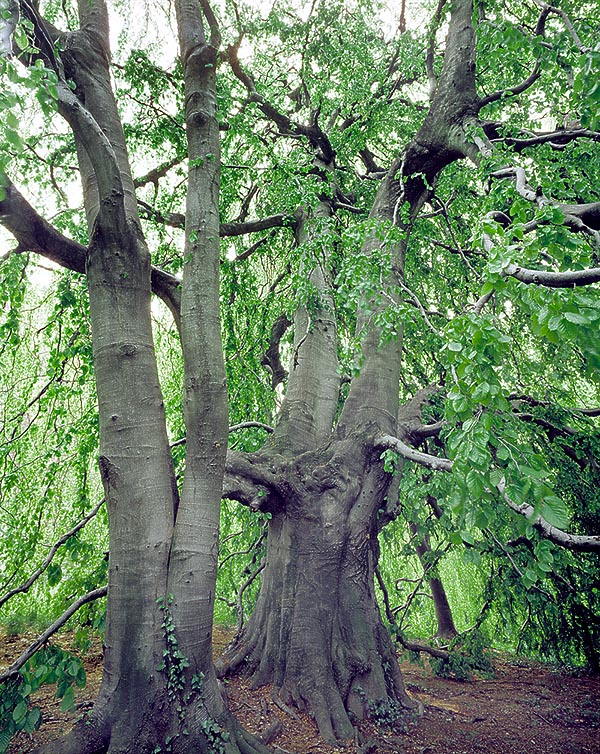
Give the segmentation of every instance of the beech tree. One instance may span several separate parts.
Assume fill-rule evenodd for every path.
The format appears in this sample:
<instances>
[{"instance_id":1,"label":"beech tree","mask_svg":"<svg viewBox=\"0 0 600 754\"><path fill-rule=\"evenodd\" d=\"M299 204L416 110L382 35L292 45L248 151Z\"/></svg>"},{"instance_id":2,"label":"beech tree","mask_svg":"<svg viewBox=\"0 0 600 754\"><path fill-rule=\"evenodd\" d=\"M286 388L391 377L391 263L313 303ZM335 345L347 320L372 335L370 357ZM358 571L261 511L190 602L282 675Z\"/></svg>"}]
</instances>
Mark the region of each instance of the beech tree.
<instances>
[{"instance_id":1,"label":"beech tree","mask_svg":"<svg viewBox=\"0 0 600 754\"><path fill-rule=\"evenodd\" d=\"M71 128L77 153L88 232L87 248L67 240L37 215L6 178L1 211L6 226L15 236L21 248L36 251L86 273L99 415L99 464L109 512L110 552L105 662L102 688L91 716L45 752L151 752L167 744L179 751L261 751L229 718L212 668L211 631L218 539L219 511L227 437L227 401L219 322L219 145L215 95L215 70L220 38L217 23L209 4L177 3L176 14L184 81L189 197L186 207L185 283L151 267L149 251L141 228L125 138L111 81L108 15L104 1L79 4L79 28L71 33L57 29L28 3L20 7L34 46L16 37L19 54L28 64L46 69L56 107ZM178 319L185 362L184 414L187 427L186 478L180 495L175 479L153 343L150 312L152 278Z\"/></svg>"},{"instance_id":2,"label":"beech tree","mask_svg":"<svg viewBox=\"0 0 600 754\"><path fill-rule=\"evenodd\" d=\"M479 554L493 547L515 568L526 590L541 590L563 556L589 564L600 546L597 505L562 488L558 470L568 457L582 476L595 466L597 348L600 206L597 151L597 27L593 4L552 6L541 0L508 8L494 2L442 1L434 8L399 8L394 34L383 34L379 10L369 3L313 3L306 21L291 7L275 5L265 18L250 8L213 9L206 1L175 3L180 55L170 69L149 50L126 49L118 62L111 59L107 10L102 0L84 0L74 21L71 9L20 3L21 26L13 31L14 13L6 14L4 72L16 90L5 95L4 133L14 161L4 160L0 221L18 242L6 265L31 252L86 276L99 418L99 464L108 510L110 544L105 664L102 688L89 720L44 752L209 751L253 752L264 748L229 718L210 656L221 496L239 502L269 522L260 593L252 616L217 665L221 676L244 669L256 685L271 684L277 704L309 709L326 741L351 738L354 724L366 717L401 717L417 708L404 689L392 637L380 614L374 579L386 590L377 566L386 529L404 520L426 562L431 534ZM75 149L83 193L85 227L51 225L19 191L28 146L43 153L34 170L49 169L58 207L70 200L56 184L54 165L66 172ZM150 307L152 291L166 304L175 322L183 361L183 399L180 419L166 415L158 374ZM70 128L69 134L19 135L19 86L35 90L49 122L57 109ZM595 612L584 569L561 578L585 615ZM456 633L440 580L431 572L441 635ZM227 449L228 424L254 425L244 449ZM404 641L389 604L385 617ZM147 171L134 178L131 162ZM219 308L227 363L223 361Z\"/></svg>"}]
</instances>

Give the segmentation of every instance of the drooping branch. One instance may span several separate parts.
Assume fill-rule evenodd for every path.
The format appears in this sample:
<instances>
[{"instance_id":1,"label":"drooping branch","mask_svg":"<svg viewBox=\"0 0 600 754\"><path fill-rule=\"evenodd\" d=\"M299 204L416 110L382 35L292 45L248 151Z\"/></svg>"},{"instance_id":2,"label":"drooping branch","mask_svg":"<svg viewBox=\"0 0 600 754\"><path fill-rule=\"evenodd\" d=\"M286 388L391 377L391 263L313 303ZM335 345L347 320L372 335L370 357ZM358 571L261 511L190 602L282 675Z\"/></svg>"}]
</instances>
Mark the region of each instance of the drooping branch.
<instances>
[{"instance_id":1,"label":"drooping branch","mask_svg":"<svg viewBox=\"0 0 600 754\"><path fill-rule=\"evenodd\" d=\"M318 151L321 160L326 164L331 163L334 159L335 154L328 137L320 127L315 119L308 125L295 121L277 108L261 94L257 90L256 84L251 74L242 67L238 55L239 42L237 45L230 45L224 53L224 57L230 65L234 74L247 90L250 102L256 103L265 117L276 124L281 134L289 136L305 136L313 148Z\"/></svg>"},{"instance_id":2,"label":"drooping branch","mask_svg":"<svg viewBox=\"0 0 600 754\"><path fill-rule=\"evenodd\" d=\"M47 568L53 559L60 547L85 526L88 522L94 518L104 503L104 498L92 509L89 514L82 519L72 528L57 540L52 546L46 557L42 563L31 575L28 579L19 586L12 589L4 595L0 597L0 608L14 596L18 594L26 593L39 577Z\"/></svg>"},{"instance_id":3,"label":"drooping branch","mask_svg":"<svg viewBox=\"0 0 600 754\"><path fill-rule=\"evenodd\" d=\"M36 652L68 621L70 617L84 605L107 595L108 587L106 586L93 590L84 595L71 604L67 610L23 652L16 661L11 664L4 672L0 674L0 684L15 675Z\"/></svg>"},{"instance_id":4,"label":"drooping branch","mask_svg":"<svg viewBox=\"0 0 600 754\"><path fill-rule=\"evenodd\" d=\"M528 519L531 525L544 537L558 545L574 551L585 552L600 552L600 535L583 535L571 534L553 526L540 515L536 515L533 507L527 503L518 504L511 500L505 493L506 484L503 479L497 486L498 491L511 509ZM439 457L418 451L397 438L385 435L377 438L374 444L375 448L390 449L394 450L406 459L417 463L433 470L438 470L449 472L453 471L453 462L449 459Z\"/></svg>"},{"instance_id":5,"label":"drooping branch","mask_svg":"<svg viewBox=\"0 0 600 754\"><path fill-rule=\"evenodd\" d=\"M496 486L509 507L514 511L525 517L536 530L543 536L556 544L571 550L581 552L600 552L600 536L594 535L578 535L570 534L553 526L540 515L536 516L534 508L527 503L517 504L505 493L505 482L503 480Z\"/></svg>"},{"instance_id":6,"label":"drooping branch","mask_svg":"<svg viewBox=\"0 0 600 754\"><path fill-rule=\"evenodd\" d=\"M274 433L274 428L264 423L256 421L249 421L236 424L229 427L229 434L239 430L249 428L260 428L270 433ZM186 437L183 437L178 440L171 443L170 447L173 448L186 444Z\"/></svg>"},{"instance_id":7,"label":"drooping branch","mask_svg":"<svg viewBox=\"0 0 600 754\"><path fill-rule=\"evenodd\" d=\"M549 206L557 209L564 214L563 224L575 232L582 232L589 236L596 247L600 248L600 203L591 203L576 205L561 204L545 196L541 188L535 190L528 184L525 170L519 166L509 166L493 172L490 177L499 178L514 178L517 192L524 198L541 208ZM534 283L555 288L566 288L592 284L598 281L600 272L597 267L579 271L555 272L548 270L533 270L521 267L513 263L507 266L503 271L503 275L512 276L524 283ZM487 213L486 218L500 224L504 229L510 225L510 219L504 212L492 212ZM522 227L525 234L534 231L543 221L535 219ZM490 252L494 244L492 239L487 233L483 233L483 245L486 252Z\"/></svg>"}]
</instances>

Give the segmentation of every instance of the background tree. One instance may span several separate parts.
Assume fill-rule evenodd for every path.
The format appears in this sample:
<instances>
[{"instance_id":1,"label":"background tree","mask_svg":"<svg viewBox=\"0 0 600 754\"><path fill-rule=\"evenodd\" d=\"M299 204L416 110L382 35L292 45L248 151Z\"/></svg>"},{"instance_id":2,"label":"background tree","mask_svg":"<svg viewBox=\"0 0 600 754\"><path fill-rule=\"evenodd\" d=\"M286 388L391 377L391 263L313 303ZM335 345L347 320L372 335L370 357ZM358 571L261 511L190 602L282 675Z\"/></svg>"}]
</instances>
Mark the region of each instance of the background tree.
<instances>
[{"instance_id":1,"label":"background tree","mask_svg":"<svg viewBox=\"0 0 600 754\"><path fill-rule=\"evenodd\" d=\"M355 718L399 715L413 704L404 691L389 632L380 617L374 581L378 567L393 633L406 644L406 611L385 586L394 571L381 545L403 559L416 550L441 607L443 559L462 556L491 578L481 602L509 607L540 642L539 612L567 631L571 656L597 663L597 597L589 586L597 571L598 508L589 491L597 463L594 414L598 352L595 340L598 227L596 77L598 53L589 46L595 35L593 7L536 3L516 9L459 1L413 12L411 27L428 15L420 30L407 30L403 7L395 35L383 35L378 11L369 4L315 3L304 21L288 6L263 16L234 6L218 59L215 18L202 6L213 37L200 58L186 52L192 42L183 38L181 63L167 68L147 50L128 49L113 67L125 133L121 136L114 104L93 111L81 77L91 64L67 71L87 109L117 146L142 168L135 182L121 163L125 216L111 193L111 161L97 158L107 144L93 127L74 140L97 138L93 154L108 183L105 203L98 206L85 153L81 160L89 228L115 228L138 249L137 211L155 252L150 282L180 323L185 385L183 420L176 379L163 372L168 428L176 442L173 473L160 405L149 421L156 436L149 477L140 463L150 439L146 432L147 387L136 379L140 406L134 410L131 382L113 383L150 345L148 301L130 314L131 299L89 309L93 328L103 327L115 349L115 306L125 348L94 373L125 404L117 410L99 393L101 456L110 460L122 435L113 418L134 412L139 439L129 440L133 508L113 504L109 584L122 584L122 559L135 560L150 582L128 606L140 635L157 637L145 663L148 670L167 639L170 655L204 670L209 715L222 718L208 658L214 575L216 516L226 434L216 328L216 241L223 237L221 302L231 425L254 421L262 426L243 429L227 459L224 493L268 521L266 560L252 567L263 579L254 614L219 666L223 674L244 666L258 684L272 682L277 702L310 708L325 739L348 738ZM6 138L18 154L9 169L16 179L21 168L49 173L65 230L83 245L68 240L40 218L7 180L1 220L19 241L18 251L34 250L78 272L85 271L119 290L143 274L136 269L91 266L99 237L83 233L54 174L68 174L74 143L60 133L18 141L18 99L7 101ZM62 93L80 111L63 82L59 61L70 60L70 40L32 14L29 18L43 62L25 77L49 112ZM107 634L125 640L125 613L110 606ZM144 322L145 347L129 353L134 315ZM68 27L70 11L47 7L47 21ZM127 510L145 511L150 499L158 523L141 513L136 535ZM121 669L107 661L107 679L132 672L130 651ZM40 29L67 48L60 55L45 48ZM18 253L5 262L14 282L23 271ZM111 519L111 467L101 461ZM210 95L213 86L221 135L219 151ZM162 555L149 556L143 546L150 534ZM175 601L158 612L155 599L172 593ZM198 18L182 27L204 40ZM218 225L216 186L219 167L223 175ZM172 484L186 463L180 500ZM140 697L136 678L121 688ZM155 484L167 500L158 514ZM447 609L444 626L440 633L453 634ZM162 720L165 738L179 732ZM6 65L17 85L22 70ZM42 161L27 153L43 144ZM104 283L90 287L90 302ZM181 301L177 274L184 269ZM148 151L161 152L149 167ZM129 552L132 537L143 551Z\"/></svg>"}]
</instances>

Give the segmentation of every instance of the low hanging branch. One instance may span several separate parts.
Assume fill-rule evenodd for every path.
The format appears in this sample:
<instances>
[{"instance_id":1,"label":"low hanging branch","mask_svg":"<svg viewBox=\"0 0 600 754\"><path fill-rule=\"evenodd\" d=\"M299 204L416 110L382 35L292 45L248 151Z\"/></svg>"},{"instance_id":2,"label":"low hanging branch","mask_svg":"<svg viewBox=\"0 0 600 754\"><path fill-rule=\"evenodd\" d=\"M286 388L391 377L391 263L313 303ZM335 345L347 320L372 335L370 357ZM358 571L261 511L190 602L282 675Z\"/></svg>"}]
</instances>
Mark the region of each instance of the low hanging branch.
<instances>
[{"instance_id":1,"label":"low hanging branch","mask_svg":"<svg viewBox=\"0 0 600 754\"><path fill-rule=\"evenodd\" d=\"M544 537L558 545L574 551L585 552L600 552L600 535L583 535L571 534L553 526L540 515L536 515L534 507L526 503L518 504L511 500L505 492L506 482L502 479L496 488L510 508L526 518L533 527ZM439 457L418 451L397 438L387 435L375 439L375 448L392 449L408 460L413 461L433 470L440 470L448 472L453 471L453 462L449 459Z\"/></svg>"},{"instance_id":2,"label":"low hanging branch","mask_svg":"<svg viewBox=\"0 0 600 754\"><path fill-rule=\"evenodd\" d=\"M87 524L91 519L95 517L106 500L102 499L92 510L89 514L80 521L70 530L54 543L44 561L24 583L8 592L0 598L0 608L14 596L21 593L26 593L39 577L47 568L53 559L58 549Z\"/></svg>"},{"instance_id":3,"label":"low hanging branch","mask_svg":"<svg viewBox=\"0 0 600 754\"><path fill-rule=\"evenodd\" d=\"M106 596L109 587L105 586L89 592L78 599L45 631L33 642L7 670L0 674L0 684L16 674L25 664L49 639L53 635L68 621L70 617L84 605L90 602Z\"/></svg>"},{"instance_id":4,"label":"low hanging branch","mask_svg":"<svg viewBox=\"0 0 600 754\"><path fill-rule=\"evenodd\" d=\"M400 644L406 649L413 652L423 652L429 654L434 657L445 660L449 659L449 653L445 650L427 645L410 641L406 639L400 634L395 635ZM390 604L388 591L382 576L378 567L375 567L375 575L383 596L386 614L387 619L391 624L395 623L395 618Z\"/></svg>"}]
</instances>

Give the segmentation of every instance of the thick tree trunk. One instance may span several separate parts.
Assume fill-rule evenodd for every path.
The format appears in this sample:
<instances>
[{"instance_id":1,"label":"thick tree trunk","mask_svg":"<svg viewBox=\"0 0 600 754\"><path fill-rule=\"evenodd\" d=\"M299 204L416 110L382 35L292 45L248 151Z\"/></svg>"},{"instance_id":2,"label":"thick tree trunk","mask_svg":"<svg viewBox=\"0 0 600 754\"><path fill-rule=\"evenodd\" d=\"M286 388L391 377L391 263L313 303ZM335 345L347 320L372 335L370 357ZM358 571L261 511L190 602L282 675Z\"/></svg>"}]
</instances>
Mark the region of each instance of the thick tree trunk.
<instances>
[{"instance_id":1,"label":"thick tree trunk","mask_svg":"<svg viewBox=\"0 0 600 754\"><path fill-rule=\"evenodd\" d=\"M218 128L215 113L215 74L218 40L209 3L198 4L179 0L176 5L186 89L186 121L190 163L188 204L186 210L186 261L181 298L181 333L185 375L184 416L188 439L185 479L180 499L175 480L152 336L150 255L140 228L124 136L111 86L108 17L104 0L82 0L79 5L81 30L63 36L63 61L67 75L76 83L76 93L61 79L59 108L73 129L79 159L90 239L86 263L100 427L99 463L107 501L110 543L105 662L100 694L89 716L64 738L42 748L43 754L150 754L159 750L180 754L258 754L267 750L239 728L227 710L212 664L211 633L216 573L219 513L227 435L227 401L219 323ZM211 28L210 44L204 36L204 20ZM39 26L38 35L59 34Z\"/></svg>"},{"instance_id":2,"label":"thick tree trunk","mask_svg":"<svg viewBox=\"0 0 600 754\"><path fill-rule=\"evenodd\" d=\"M378 452L373 451L376 433L398 431L399 383L401 368L401 325L396 338L381 343L381 330L373 323L385 300L400 301L404 270L404 258L412 226L443 168L464 155L464 123L476 113L474 41L471 0L456 0L452 7L444 64L430 111L414 139L394 161L378 191L371 213L372 220L399 226L403 235L391 246L384 246L375 232L367 240L362 252L368 255L389 254L382 287L359 305L356 333L363 347L360 374L354 378L335 428L332 415L323 410L317 398L325 394L329 400L338 383L330 379L336 333L320 319L317 327L306 327L300 313L294 322L304 330L295 334L295 355L279 424L273 437L258 454L229 453L224 494L272 515L262 587L254 615L218 666L223 675L244 667L257 685L271 682L280 700L311 711L323 736L332 741L350 736L354 720L372 716L389 719L406 708L416 707L405 692L392 644L381 621L374 590L379 511L385 510L389 477L384 473ZM326 276L312 279L322 296L327 290ZM310 379L315 385L309 394L304 388ZM327 413L327 426L317 423ZM289 405L299 396L305 401ZM296 385L303 386L297 397Z\"/></svg>"},{"instance_id":3,"label":"thick tree trunk","mask_svg":"<svg viewBox=\"0 0 600 754\"><path fill-rule=\"evenodd\" d=\"M407 710L416 706L405 692L391 639L382 622L374 591L374 571L378 551L376 518L390 479L372 459L368 444L355 435L344 442L336 441L321 451L304 454L281 467L280 483L273 487L265 507L272 506L266 561L259 600L251 619L218 664L218 671L224 675L240 669L251 675L256 686L272 683L274 693L283 703L313 712L320 734L330 742L351 737L355 720L381 716L402 718Z\"/></svg>"}]
</instances>

